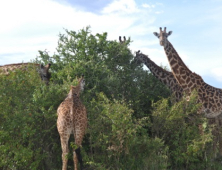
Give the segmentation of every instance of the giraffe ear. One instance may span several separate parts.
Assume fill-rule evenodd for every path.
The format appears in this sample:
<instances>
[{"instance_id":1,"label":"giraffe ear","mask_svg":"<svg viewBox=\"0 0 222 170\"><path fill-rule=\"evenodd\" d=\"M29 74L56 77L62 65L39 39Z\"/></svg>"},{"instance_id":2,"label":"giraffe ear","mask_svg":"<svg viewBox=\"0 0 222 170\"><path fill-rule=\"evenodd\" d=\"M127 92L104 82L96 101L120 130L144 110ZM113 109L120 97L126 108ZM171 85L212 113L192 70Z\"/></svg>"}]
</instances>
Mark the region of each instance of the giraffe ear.
<instances>
[{"instance_id":1,"label":"giraffe ear","mask_svg":"<svg viewBox=\"0 0 222 170\"><path fill-rule=\"evenodd\" d=\"M169 31L167 35L168 35L168 36L172 34L172 31Z\"/></svg>"},{"instance_id":2,"label":"giraffe ear","mask_svg":"<svg viewBox=\"0 0 222 170\"><path fill-rule=\"evenodd\" d=\"M52 67L51 66L51 63L48 63L48 68Z\"/></svg>"},{"instance_id":3,"label":"giraffe ear","mask_svg":"<svg viewBox=\"0 0 222 170\"><path fill-rule=\"evenodd\" d=\"M152 33L159 38L159 34L156 32Z\"/></svg>"},{"instance_id":4,"label":"giraffe ear","mask_svg":"<svg viewBox=\"0 0 222 170\"><path fill-rule=\"evenodd\" d=\"M122 42L121 36L119 36L119 42Z\"/></svg>"}]
</instances>

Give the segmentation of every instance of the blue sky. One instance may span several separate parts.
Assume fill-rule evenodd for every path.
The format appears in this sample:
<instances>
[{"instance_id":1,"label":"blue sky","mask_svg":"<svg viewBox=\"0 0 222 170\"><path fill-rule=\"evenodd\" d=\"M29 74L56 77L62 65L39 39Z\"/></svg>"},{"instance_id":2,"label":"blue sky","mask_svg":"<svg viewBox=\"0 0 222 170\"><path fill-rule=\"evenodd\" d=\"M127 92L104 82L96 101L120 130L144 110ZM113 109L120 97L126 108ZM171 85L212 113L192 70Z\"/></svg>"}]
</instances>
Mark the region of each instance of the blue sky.
<instances>
[{"instance_id":1,"label":"blue sky","mask_svg":"<svg viewBox=\"0 0 222 170\"><path fill-rule=\"evenodd\" d=\"M140 50L151 58L157 64L169 67L169 65L163 49L159 44L158 40L153 34L153 32L158 32L160 27L167 27L167 30L173 32L169 39L187 66L202 77L206 83L216 87L222 88L222 40L221 36L222 24L222 0L183 0L179 1L165 0L70 0L9 0L5 1L0 1L0 19L1 23L0 32L0 65L13 63L28 62L35 58L38 54L38 50L47 50L52 55L56 50L59 33L64 33L64 29L73 30L77 31L90 25L93 34L99 33L108 32L108 39L113 40L118 40L119 35L129 37L133 40L130 47L133 52Z\"/></svg>"}]
</instances>

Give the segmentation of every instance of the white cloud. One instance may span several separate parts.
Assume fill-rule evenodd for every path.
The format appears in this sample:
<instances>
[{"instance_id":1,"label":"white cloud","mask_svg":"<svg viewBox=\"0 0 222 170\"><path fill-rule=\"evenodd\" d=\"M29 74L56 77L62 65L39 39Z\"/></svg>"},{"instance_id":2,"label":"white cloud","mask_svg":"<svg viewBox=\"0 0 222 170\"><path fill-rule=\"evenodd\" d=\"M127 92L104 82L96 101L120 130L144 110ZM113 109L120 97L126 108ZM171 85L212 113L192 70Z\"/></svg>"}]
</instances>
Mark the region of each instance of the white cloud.
<instances>
[{"instance_id":1,"label":"white cloud","mask_svg":"<svg viewBox=\"0 0 222 170\"><path fill-rule=\"evenodd\" d=\"M138 9L136 4L134 0L115 0L115 1L111 3L106 7L104 8L102 12L105 13L121 12L122 13L134 13L139 11L139 9Z\"/></svg>"},{"instance_id":2,"label":"white cloud","mask_svg":"<svg viewBox=\"0 0 222 170\"><path fill-rule=\"evenodd\" d=\"M218 81L222 82L222 67L218 67L211 69L211 72L214 78L216 78Z\"/></svg>"},{"instance_id":3,"label":"white cloud","mask_svg":"<svg viewBox=\"0 0 222 170\"><path fill-rule=\"evenodd\" d=\"M134 0L115 0L103 9L101 14L96 14L89 12L82 11L66 4L61 4L52 0L19 0L21 1L14 0L0 1L0 18L1 22L0 33L0 46L1 44L0 54L1 58L0 65L16 62L29 61L38 55L38 50L44 50L46 49L53 54L55 52L59 33L64 32L63 28L70 30L78 30L90 25L92 29L92 33L97 33L108 32L108 39L118 39L118 35L136 38L137 37L148 33L150 29L155 17L151 15L149 11L146 11L143 7L142 9L138 8Z\"/></svg>"},{"instance_id":4,"label":"white cloud","mask_svg":"<svg viewBox=\"0 0 222 170\"><path fill-rule=\"evenodd\" d=\"M156 5L143 4L142 3L142 7L147 8L154 8L155 6Z\"/></svg>"},{"instance_id":5,"label":"white cloud","mask_svg":"<svg viewBox=\"0 0 222 170\"><path fill-rule=\"evenodd\" d=\"M154 13L159 14L161 14L165 12L163 11L157 11Z\"/></svg>"},{"instance_id":6,"label":"white cloud","mask_svg":"<svg viewBox=\"0 0 222 170\"><path fill-rule=\"evenodd\" d=\"M70 14L74 13L74 12L73 8L66 6L61 5L58 3L53 1L47 0L18 0L20 1L14 0L6 0L8 1L1 2L0 9L0 20L5 24L4 26L0 28L0 32L4 31L8 32L14 30L15 28L23 26L25 24L33 24L37 23L46 24L56 24L67 23L66 18L63 17L66 16L68 20Z\"/></svg>"}]
</instances>

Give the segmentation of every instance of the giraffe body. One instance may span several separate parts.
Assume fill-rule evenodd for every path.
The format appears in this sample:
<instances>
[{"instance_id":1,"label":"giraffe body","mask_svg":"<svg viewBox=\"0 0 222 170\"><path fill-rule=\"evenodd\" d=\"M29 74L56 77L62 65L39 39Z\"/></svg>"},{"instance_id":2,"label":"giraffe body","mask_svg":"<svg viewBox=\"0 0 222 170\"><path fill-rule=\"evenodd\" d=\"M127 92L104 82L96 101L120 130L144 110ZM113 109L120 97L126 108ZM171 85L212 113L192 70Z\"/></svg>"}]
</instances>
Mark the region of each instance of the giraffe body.
<instances>
[{"instance_id":1,"label":"giraffe body","mask_svg":"<svg viewBox=\"0 0 222 170\"><path fill-rule=\"evenodd\" d=\"M27 70L25 69L29 66L34 66L36 67L39 74L43 82L44 82L48 85L50 80L51 74L49 71L49 69L51 65L50 63L45 66L39 64L31 63L18 63L16 64L9 64L1 66L0 67L0 74L2 74L9 75L11 71L13 71L17 69L22 69Z\"/></svg>"},{"instance_id":2,"label":"giraffe body","mask_svg":"<svg viewBox=\"0 0 222 170\"><path fill-rule=\"evenodd\" d=\"M70 92L69 92L67 97L66 98L60 105L57 110L58 117L57 120L57 128L60 136L62 151L62 159L63 165L62 170L66 170L67 168L67 163L68 161L67 156L69 151L68 144L69 138L71 134L74 134L75 142L76 147L77 145L77 149L73 149L73 158L75 170L79 169L77 167L79 161L81 170L83 168L82 157L81 159L80 149L82 142L87 126L87 114L85 106L83 104L80 99L80 92L83 90L85 82L84 78L83 77L79 80L79 84L76 86L71 86Z\"/></svg>"},{"instance_id":3,"label":"giraffe body","mask_svg":"<svg viewBox=\"0 0 222 170\"><path fill-rule=\"evenodd\" d=\"M136 56L135 58L138 62L138 60L146 65L155 77L159 80L169 88L172 94L173 93L175 95L176 99L176 101L179 101L181 98L183 94L183 90L180 86L172 73L166 70L165 70L157 65L146 55L145 55L139 51L137 53L136 51Z\"/></svg>"}]
</instances>

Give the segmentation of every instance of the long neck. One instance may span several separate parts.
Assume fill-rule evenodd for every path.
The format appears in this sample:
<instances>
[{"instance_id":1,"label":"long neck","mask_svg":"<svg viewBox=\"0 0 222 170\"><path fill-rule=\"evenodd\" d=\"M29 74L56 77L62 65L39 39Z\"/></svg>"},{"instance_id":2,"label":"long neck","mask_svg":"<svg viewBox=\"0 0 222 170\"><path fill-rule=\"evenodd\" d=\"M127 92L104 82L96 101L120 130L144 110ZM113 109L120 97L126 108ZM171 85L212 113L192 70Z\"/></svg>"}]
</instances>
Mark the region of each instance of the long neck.
<instances>
[{"instance_id":1,"label":"long neck","mask_svg":"<svg viewBox=\"0 0 222 170\"><path fill-rule=\"evenodd\" d=\"M169 88L171 91L172 92L176 94L176 96L178 99L182 97L182 89L179 85L171 72L165 70L157 65L149 58L145 55L143 55L143 60L144 64L148 67L154 76Z\"/></svg>"},{"instance_id":2,"label":"long neck","mask_svg":"<svg viewBox=\"0 0 222 170\"><path fill-rule=\"evenodd\" d=\"M80 96L76 94L74 94L73 97L73 107L79 107L81 103Z\"/></svg>"},{"instance_id":3,"label":"long neck","mask_svg":"<svg viewBox=\"0 0 222 170\"><path fill-rule=\"evenodd\" d=\"M175 78L171 76L173 76L172 73L169 72L160 67L153 62L150 58L146 57L144 57L144 63L149 69L155 77L161 81L163 83L169 87L171 87L170 82Z\"/></svg>"},{"instance_id":4,"label":"long neck","mask_svg":"<svg viewBox=\"0 0 222 170\"><path fill-rule=\"evenodd\" d=\"M80 86L74 86L76 87L71 87L71 88L67 96L67 98L69 98L73 99L75 95L76 98L76 96L79 97L80 95Z\"/></svg>"},{"instance_id":5,"label":"long neck","mask_svg":"<svg viewBox=\"0 0 222 170\"><path fill-rule=\"evenodd\" d=\"M76 88L78 88L78 86L77 86L75 87L70 90L66 99L69 100L73 101L72 102L71 110L72 109L80 106L78 105L81 105L80 94L80 90Z\"/></svg>"},{"instance_id":6,"label":"long neck","mask_svg":"<svg viewBox=\"0 0 222 170\"><path fill-rule=\"evenodd\" d=\"M196 74L190 71L184 63L172 45L169 41L168 41L167 45L164 48L166 54L171 68L173 74L177 81L183 89L184 91L189 92L190 92L200 84L202 80L202 78Z\"/></svg>"}]
</instances>

